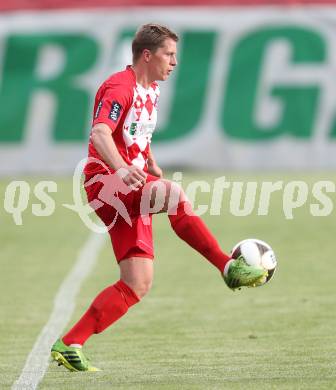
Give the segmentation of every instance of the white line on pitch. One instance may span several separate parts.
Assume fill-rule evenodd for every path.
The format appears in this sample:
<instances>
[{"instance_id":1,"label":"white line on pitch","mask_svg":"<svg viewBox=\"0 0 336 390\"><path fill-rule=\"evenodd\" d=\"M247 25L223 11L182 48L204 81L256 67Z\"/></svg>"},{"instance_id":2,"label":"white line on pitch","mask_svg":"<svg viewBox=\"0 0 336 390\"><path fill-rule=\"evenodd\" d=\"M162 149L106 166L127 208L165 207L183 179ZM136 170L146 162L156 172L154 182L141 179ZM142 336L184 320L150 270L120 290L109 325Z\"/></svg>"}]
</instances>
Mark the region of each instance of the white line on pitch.
<instances>
[{"instance_id":1,"label":"white line on pitch","mask_svg":"<svg viewBox=\"0 0 336 390\"><path fill-rule=\"evenodd\" d=\"M79 254L76 262L60 287L54 301L54 307L48 321L40 333L27 359L19 378L13 383L12 390L35 390L42 379L49 365L50 347L54 343L56 338L60 335L70 320L75 307L75 300L82 284L94 267L99 253L105 242L106 235L101 234L91 233L81 250Z\"/></svg>"}]
</instances>

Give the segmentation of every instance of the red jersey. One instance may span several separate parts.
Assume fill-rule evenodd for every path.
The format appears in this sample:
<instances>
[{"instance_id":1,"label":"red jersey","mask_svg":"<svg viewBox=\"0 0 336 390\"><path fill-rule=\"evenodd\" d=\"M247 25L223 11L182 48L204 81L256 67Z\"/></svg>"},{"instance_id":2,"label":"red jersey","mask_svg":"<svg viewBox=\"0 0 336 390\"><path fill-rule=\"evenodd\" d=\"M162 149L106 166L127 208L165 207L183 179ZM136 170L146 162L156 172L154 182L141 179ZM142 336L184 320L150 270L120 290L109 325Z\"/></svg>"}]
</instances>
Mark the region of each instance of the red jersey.
<instances>
[{"instance_id":1,"label":"red jersey","mask_svg":"<svg viewBox=\"0 0 336 390\"><path fill-rule=\"evenodd\" d=\"M111 76L101 85L96 94L93 115L92 127L99 123L105 123L111 130L111 135L121 156L128 165L135 165L147 172L147 161L152 135L156 125L157 119L157 105L160 92L157 83L152 83L150 87L146 89L136 82L136 76L131 66L127 66L124 71L116 73ZM106 172L106 170L100 163L88 162L84 170L85 174L88 176ZM88 157L93 157L101 161L104 161L95 148L90 135Z\"/></svg>"}]
</instances>

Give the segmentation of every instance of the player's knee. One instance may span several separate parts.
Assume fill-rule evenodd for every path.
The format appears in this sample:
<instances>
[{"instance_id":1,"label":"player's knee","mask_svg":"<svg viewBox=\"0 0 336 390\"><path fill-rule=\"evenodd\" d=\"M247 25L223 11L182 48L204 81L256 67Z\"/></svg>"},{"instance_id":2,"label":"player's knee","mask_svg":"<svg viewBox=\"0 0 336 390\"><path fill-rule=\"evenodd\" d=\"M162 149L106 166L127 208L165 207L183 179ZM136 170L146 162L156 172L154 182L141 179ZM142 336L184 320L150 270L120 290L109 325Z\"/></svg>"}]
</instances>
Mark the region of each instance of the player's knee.
<instances>
[{"instance_id":1,"label":"player's knee","mask_svg":"<svg viewBox=\"0 0 336 390\"><path fill-rule=\"evenodd\" d=\"M174 182L171 182L170 189L170 196L173 196L178 198L183 191L182 187L178 184Z\"/></svg>"},{"instance_id":2,"label":"player's knee","mask_svg":"<svg viewBox=\"0 0 336 390\"><path fill-rule=\"evenodd\" d=\"M186 197L182 187L178 184L174 182L169 182L166 200L166 207L167 209L175 207L180 201L184 201Z\"/></svg>"},{"instance_id":3,"label":"player's knee","mask_svg":"<svg viewBox=\"0 0 336 390\"><path fill-rule=\"evenodd\" d=\"M133 281L130 286L135 293L140 299L144 297L150 290L152 286L152 280L150 279L143 279L141 280Z\"/></svg>"},{"instance_id":4,"label":"player's knee","mask_svg":"<svg viewBox=\"0 0 336 390\"><path fill-rule=\"evenodd\" d=\"M135 287L136 293L139 298L142 298L150 291L152 284L151 280L150 282L145 281L145 282L140 283Z\"/></svg>"}]
</instances>

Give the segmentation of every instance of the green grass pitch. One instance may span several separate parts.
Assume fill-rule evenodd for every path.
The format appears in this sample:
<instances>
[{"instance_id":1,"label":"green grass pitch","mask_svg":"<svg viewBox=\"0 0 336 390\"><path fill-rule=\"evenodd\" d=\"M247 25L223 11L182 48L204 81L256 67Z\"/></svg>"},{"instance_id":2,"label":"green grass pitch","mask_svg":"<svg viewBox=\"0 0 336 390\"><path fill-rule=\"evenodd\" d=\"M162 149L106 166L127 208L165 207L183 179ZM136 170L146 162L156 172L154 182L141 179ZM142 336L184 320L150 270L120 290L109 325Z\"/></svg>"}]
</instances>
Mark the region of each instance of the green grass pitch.
<instances>
[{"instance_id":1,"label":"green grass pitch","mask_svg":"<svg viewBox=\"0 0 336 390\"><path fill-rule=\"evenodd\" d=\"M174 235L165 215L156 216L154 222L156 255L154 285L148 296L115 325L102 334L91 338L85 347L89 358L104 371L97 373L69 373L62 367L50 365L38 389L69 390L88 389L335 389L336 378L335 253L336 218L334 209L327 217L312 217L308 204L315 201L310 196L306 205L294 211L294 219L286 220L283 213L281 192L273 196L268 216L257 216L256 208L250 216L236 217L229 212L229 198L224 195L221 216L204 215L205 220L227 251L239 240L250 237L260 238L271 244L276 252L279 264L276 275L270 284L264 287L233 292L227 288L215 269ZM62 207L62 203L72 203L70 179L54 179L58 184L58 192L52 195L56 202L56 211L51 217L37 217L31 214L31 205L37 201L32 195L28 207L23 214L23 226L16 226L11 215L4 211L3 198L0 207L0 240L1 244L0 297L0 389L9 389L20 374L28 354L52 310L55 294L74 262L89 233L76 214ZM107 240L94 271L82 286L71 324L76 320L97 293L118 278L118 268ZM309 185L321 179L336 182L336 174L323 174L266 175L265 180L305 180ZM185 174L184 186L193 179L205 179L212 183L215 177L223 174ZM226 175L227 180L263 181L263 175ZM209 200L209 194L198 194L197 201L206 204ZM0 181L0 189L2 196L10 180ZM330 198L336 205L336 193L329 193ZM31 179L29 184L34 185L38 180Z\"/></svg>"}]
</instances>

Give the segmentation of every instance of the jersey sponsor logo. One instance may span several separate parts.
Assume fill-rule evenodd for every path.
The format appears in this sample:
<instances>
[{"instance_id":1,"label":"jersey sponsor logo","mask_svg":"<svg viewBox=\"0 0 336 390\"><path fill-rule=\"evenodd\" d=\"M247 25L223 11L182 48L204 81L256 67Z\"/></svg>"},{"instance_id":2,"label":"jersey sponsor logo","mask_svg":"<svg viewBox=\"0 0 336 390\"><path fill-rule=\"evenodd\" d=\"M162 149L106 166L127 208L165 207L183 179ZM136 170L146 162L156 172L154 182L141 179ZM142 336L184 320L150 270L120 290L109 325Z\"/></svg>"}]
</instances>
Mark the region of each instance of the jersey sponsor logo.
<instances>
[{"instance_id":1,"label":"jersey sponsor logo","mask_svg":"<svg viewBox=\"0 0 336 390\"><path fill-rule=\"evenodd\" d=\"M94 117L94 119L97 119L101 110L101 109L103 105L103 101L101 100L100 100L97 107Z\"/></svg>"},{"instance_id":2,"label":"jersey sponsor logo","mask_svg":"<svg viewBox=\"0 0 336 390\"><path fill-rule=\"evenodd\" d=\"M116 123L120 115L122 107L118 102L114 101L112 103L111 110L109 114L109 118Z\"/></svg>"},{"instance_id":3,"label":"jersey sponsor logo","mask_svg":"<svg viewBox=\"0 0 336 390\"><path fill-rule=\"evenodd\" d=\"M130 126L129 133L130 131L130 135L134 136L137 128L137 124L134 122L132 122Z\"/></svg>"},{"instance_id":4,"label":"jersey sponsor logo","mask_svg":"<svg viewBox=\"0 0 336 390\"><path fill-rule=\"evenodd\" d=\"M130 126L129 127L129 132L131 136L139 137L140 136L152 136L153 133L155 128L155 124L153 123L140 123L132 122Z\"/></svg>"}]
</instances>

